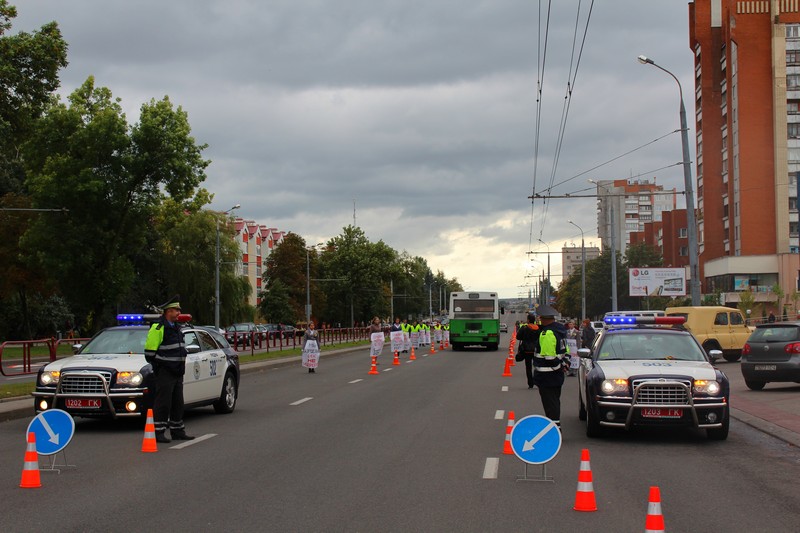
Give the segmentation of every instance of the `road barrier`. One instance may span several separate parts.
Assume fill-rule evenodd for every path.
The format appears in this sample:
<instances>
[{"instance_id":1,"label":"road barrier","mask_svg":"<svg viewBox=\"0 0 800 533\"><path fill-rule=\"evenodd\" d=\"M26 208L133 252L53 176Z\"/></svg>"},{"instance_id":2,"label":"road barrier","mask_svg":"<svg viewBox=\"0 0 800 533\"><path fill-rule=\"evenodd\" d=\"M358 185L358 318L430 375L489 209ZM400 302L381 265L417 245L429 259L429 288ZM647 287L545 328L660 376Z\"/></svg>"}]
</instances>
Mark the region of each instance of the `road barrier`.
<instances>
[{"instance_id":1,"label":"road barrier","mask_svg":"<svg viewBox=\"0 0 800 533\"><path fill-rule=\"evenodd\" d=\"M72 345L90 340L86 338L64 339L46 338L40 339L17 341L6 341L0 344L0 373L5 376L16 376L34 374L38 372L38 365L34 368L34 357L42 363L51 362L57 359L59 346L68 343ZM47 353L34 356L32 351L36 347L47 347Z\"/></svg>"}]
</instances>

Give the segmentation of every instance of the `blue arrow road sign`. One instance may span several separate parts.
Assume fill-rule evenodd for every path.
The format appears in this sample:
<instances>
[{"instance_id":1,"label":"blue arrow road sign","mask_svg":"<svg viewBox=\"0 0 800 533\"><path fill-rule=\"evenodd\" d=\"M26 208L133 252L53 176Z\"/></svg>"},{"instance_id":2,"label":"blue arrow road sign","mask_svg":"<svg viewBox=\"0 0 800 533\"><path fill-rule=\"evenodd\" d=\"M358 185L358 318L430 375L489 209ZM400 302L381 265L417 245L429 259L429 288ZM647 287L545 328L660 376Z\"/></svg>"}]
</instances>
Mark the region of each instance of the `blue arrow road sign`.
<instances>
[{"instance_id":1,"label":"blue arrow road sign","mask_svg":"<svg viewBox=\"0 0 800 533\"><path fill-rule=\"evenodd\" d=\"M541 464L546 463L553 459L559 451L562 443L562 437L559 429L551 419L540 415L529 415L516 422L511 433L511 447L516 456L521 460L530 464Z\"/></svg>"},{"instance_id":2,"label":"blue arrow road sign","mask_svg":"<svg viewBox=\"0 0 800 533\"><path fill-rule=\"evenodd\" d=\"M45 410L39 414L30 422L26 434L30 432L35 433L36 441L36 449L39 455L52 455L57 453L66 447L69 443L75 431L75 426L74 419L65 411L58 409Z\"/></svg>"}]
</instances>

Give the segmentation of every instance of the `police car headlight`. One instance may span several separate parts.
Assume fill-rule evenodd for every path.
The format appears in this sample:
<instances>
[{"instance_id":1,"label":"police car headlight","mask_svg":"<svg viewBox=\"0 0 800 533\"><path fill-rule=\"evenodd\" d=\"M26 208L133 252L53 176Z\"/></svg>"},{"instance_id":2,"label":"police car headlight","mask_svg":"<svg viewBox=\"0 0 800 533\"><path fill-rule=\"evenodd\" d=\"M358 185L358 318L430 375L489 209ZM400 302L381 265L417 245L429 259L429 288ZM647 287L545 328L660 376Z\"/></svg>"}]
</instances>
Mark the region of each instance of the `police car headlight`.
<instances>
[{"instance_id":1,"label":"police car headlight","mask_svg":"<svg viewBox=\"0 0 800 533\"><path fill-rule=\"evenodd\" d=\"M604 380L601 384L601 391L605 394L609 395L614 394L624 393L628 392L628 383L627 379L611 379L609 380Z\"/></svg>"},{"instance_id":2,"label":"police car headlight","mask_svg":"<svg viewBox=\"0 0 800 533\"><path fill-rule=\"evenodd\" d=\"M56 385L58 383L60 376L60 371L45 371L40 375L39 380L40 384L44 386Z\"/></svg>"},{"instance_id":3,"label":"police car headlight","mask_svg":"<svg viewBox=\"0 0 800 533\"><path fill-rule=\"evenodd\" d=\"M694 387L696 392L706 394L713 396L718 395L721 391L721 385L717 381L701 380L694 380Z\"/></svg>"},{"instance_id":4,"label":"police car headlight","mask_svg":"<svg viewBox=\"0 0 800 533\"><path fill-rule=\"evenodd\" d=\"M122 385L137 386L142 384L143 380L142 374L138 372L123 371L118 373L117 378L117 384Z\"/></svg>"}]
</instances>

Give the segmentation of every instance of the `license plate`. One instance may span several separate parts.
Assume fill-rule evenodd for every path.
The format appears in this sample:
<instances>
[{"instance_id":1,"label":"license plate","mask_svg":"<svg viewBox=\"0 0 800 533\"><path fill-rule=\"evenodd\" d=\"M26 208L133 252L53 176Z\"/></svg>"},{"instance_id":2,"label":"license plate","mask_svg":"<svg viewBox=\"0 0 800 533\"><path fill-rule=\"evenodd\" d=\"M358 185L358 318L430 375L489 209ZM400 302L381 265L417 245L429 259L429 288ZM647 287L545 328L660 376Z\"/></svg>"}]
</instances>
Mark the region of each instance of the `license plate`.
<instances>
[{"instance_id":1,"label":"license plate","mask_svg":"<svg viewBox=\"0 0 800 533\"><path fill-rule=\"evenodd\" d=\"M473 334L478 334L479 332L479 330L469 330L468 333Z\"/></svg>"},{"instance_id":2,"label":"license plate","mask_svg":"<svg viewBox=\"0 0 800 533\"><path fill-rule=\"evenodd\" d=\"M668 408L670 409L652 408L643 408L641 412L642 417L649 418L681 418L683 413L683 409L676 409Z\"/></svg>"},{"instance_id":3,"label":"license plate","mask_svg":"<svg viewBox=\"0 0 800 533\"><path fill-rule=\"evenodd\" d=\"M83 398L69 398L65 400L65 405L67 408L78 409L97 409L101 408L101 399Z\"/></svg>"},{"instance_id":4,"label":"license plate","mask_svg":"<svg viewBox=\"0 0 800 533\"><path fill-rule=\"evenodd\" d=\"M777 369L777 365L754 365L754 370L757 371L774 371Z\"/></svg>"}]
</instances>

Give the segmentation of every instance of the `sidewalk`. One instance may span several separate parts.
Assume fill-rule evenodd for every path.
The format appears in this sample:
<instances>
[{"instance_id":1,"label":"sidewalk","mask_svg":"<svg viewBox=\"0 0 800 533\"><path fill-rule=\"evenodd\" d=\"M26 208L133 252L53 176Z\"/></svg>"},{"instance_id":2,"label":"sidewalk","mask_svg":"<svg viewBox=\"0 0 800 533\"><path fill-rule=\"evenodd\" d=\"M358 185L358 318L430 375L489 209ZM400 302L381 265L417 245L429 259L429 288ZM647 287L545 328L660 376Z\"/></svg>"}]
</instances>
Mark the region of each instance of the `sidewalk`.
<instances>
[{"instance_id":1,"label":"sidewalk","mask_svg":"<svg viewBox=\"0 0 800 533\"><path fill-rule=\"evenodd\" d=\"M25 396L18 399L11 399L4 401L0 401L0 422L29 417L33 418L35 415L33 404L33 397L29 396ZM240 369L241 374L246 374L258 372L262 372L278 368L295 365L299 366L301 362L301 355L295 355L262 361L258 361L241 364ZM369 350L369 344L359 346L353 346L339 349L327 350L321 353L320 358L327 358L339 356L354 352L360 351L364 353Z\"/></svg>"}]
</instances>

